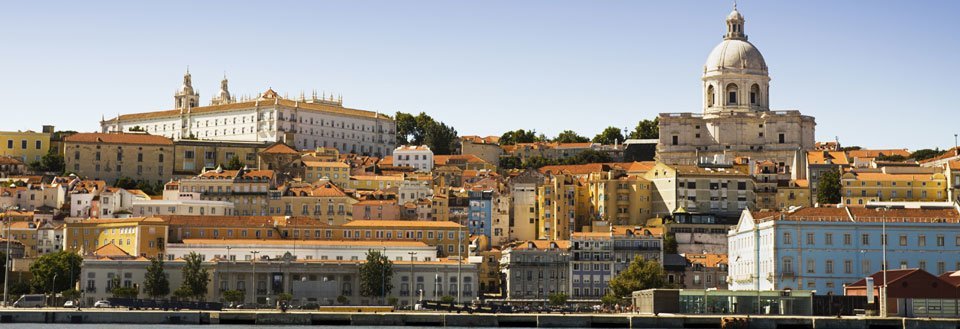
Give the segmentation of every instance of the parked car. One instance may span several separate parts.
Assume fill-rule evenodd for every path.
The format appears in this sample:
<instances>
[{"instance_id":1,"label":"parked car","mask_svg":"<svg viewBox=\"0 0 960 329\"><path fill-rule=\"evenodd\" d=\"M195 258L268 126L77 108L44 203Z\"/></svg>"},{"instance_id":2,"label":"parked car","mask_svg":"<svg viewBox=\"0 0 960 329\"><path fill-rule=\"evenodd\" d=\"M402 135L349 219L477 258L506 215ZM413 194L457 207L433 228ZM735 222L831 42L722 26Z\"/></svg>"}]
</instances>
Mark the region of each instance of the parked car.
<instances>
[{"instance_id":1,"label":"parked car","mask_svg":"<svg viewBox=\"0 0 960 329\"><path fill-rule=\"evenodd\" d=\"M18 300L14 302L13 306L19 308L36 307L40 307L44 306L46 300L46 296L42 294L38 294L28 295L30 294L21 296Z\"/></svg>"},{"instance_id":2,"label":"parked car","mask_svg":"<svg viewBox=\"0 0 960 329\"><path fill-rule=\"evenodd\" d=\"M103 300L102 300L95 302L94 307L95 308L108 308L112 307L112 306L109 301Z\"/></svg>"},{"instance_id":3,"label":"parked car","mask_svg":"<svg viewBox=\"0 0 960 329\"><path fill-rule=\"evenodd\" d=\"M76 301L72 300L69 300L64 303L63 307L68 308L74 308L78 307L78 303Z\"/></svg>"}]
</instances>

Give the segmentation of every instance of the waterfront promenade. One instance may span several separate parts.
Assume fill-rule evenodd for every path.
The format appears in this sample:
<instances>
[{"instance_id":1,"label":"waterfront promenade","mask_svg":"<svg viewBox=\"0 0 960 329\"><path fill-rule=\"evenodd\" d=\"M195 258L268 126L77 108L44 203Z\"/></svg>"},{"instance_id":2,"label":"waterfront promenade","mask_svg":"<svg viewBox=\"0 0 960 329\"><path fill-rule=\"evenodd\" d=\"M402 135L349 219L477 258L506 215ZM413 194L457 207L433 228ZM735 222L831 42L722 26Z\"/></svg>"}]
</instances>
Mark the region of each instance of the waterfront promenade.
<instances>
[{"instance_id":1,"label":"waterfront promenade","mask_svg":"<svg viewBox=\"0 0 960 329\"><path fill-rule=\"evenodd\" d=\"M354 313L342 312L310 312L292 311L284 313L272 310L186 311L134 311L115 309L87 309L81 310L47 308L43 309L0 309L0 323L56 323L176 324L299 325L388 326L443 327L487 327L576 328L721 328L725 322L730 322L726 328L833 328L848 329L893 328L960 328L960 319L876 318L852 317L762 316L639 315L635 314L485 314L410 312Z\"/></svg>"}]
</instances>

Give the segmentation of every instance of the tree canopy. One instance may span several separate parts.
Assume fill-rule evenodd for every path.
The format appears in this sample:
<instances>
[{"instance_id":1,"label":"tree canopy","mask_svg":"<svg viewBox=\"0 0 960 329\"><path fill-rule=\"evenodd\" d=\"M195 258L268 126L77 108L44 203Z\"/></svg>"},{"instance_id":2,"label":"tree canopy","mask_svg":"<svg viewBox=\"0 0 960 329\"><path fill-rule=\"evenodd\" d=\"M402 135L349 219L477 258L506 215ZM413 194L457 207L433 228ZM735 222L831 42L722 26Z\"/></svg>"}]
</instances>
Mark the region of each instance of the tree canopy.
<instances>
[{"instance_id":1,"label":"tree canopy","mask_svg":"<svg viewBox=\"0 0 960 329\"><path fill-rule=\"evenodd\" d=\"M426 145L431 148L434 154L445 155L452 154L458 149L458 136L457 132L454 128L443 123L435 120L427 114L422 112L415 116L409 113L397 112L395 117L395 121L397 126L397 132L396 136L398 145Z\"/></svg>"},{"instance_id":2,"label":"tree canopy","mask_svg":"<svg viewBox=\"0 0 960 329\"><path fill-rule=\"evenodd\" d=\"M391 279L393 275L392 261L379 251L375 250L368 250L366 257L366 262L359 268L360 284L360 295L366 297L383 297L389 294L392 290Z\"/></svg>"},{"instance_id":3,"label":"tree canopy","mask_svg":"<svg viewBox=\"0 0 960 329\"><path fill-rule=\"evenodd\" d=\"M46 254L38 258L30 267L32 278L30 283L32 291L39 293L52 291L59 292L73 288L80 275L82 257L75 253L64 251Z\"/></svg>"},{"instance_id":4,"label":"tree canopy","mask_svg":"<svg viewBox=\"0 0 960 329\"><path fill-rule=\"evenodd\" d=\"M500 167L506 169L534 168L535 169L550 165L574 165L592 163L600 163L611 162L612 158L606 153L594 150L584 150L576 155L568 158L556 160L539 156L532 156L523 161L518 157L507 157L501 158Z\"/></svg>"},{"instance_id":5,"label":"tree canopy","mask_svg":"<svg viewBox=\"0 0 960 329\"><path fill-rule=\"evenodd\" d=\"M28 164L29 170L36 172L54 172L58 174L63 173L65 169L65 161L63 155L57 152L56 149L51 149L48 153L42 156L40 161L35 161Z\"/></svg>"},{"instance_id":6,"label":"tree canopy","mask_svg":"<svg viewBox=\"0 0 960 329\"><path fill-rule=\"evenodd\" d=\"M517 129L519 130L509 131L505 132L501 137L499 141L499 145L513 145L519 143L531 143L536 142L543 141L537 134L535 130L531 130L527 131L523 129Z\"/></svg>"},{"instance_id":7,"label":"tree canopy","mask_svg":"<svg viewBox=\"0 0 960 329\"><path fill-rule=\"evenodd\" d=\"M839 170L835 169L823 173L817 183L817 192L816 199L818 204L839 204L841 201L841 187Z\"/></svg>"},{"instance_id":8,"label":"tree canopy","mask_svg":"<svg viewBox=\"0 0 960 329\"><path fill-rule=\"evenodd\" d=\"M185 262L186 262L182 270L183 276L183 281L182 285L175 294L181 297L194 298L198 300L203 300L207 292L207 285L210 280L208 270L202 266L202 260L199 254L192 252L184 257Z\"/></svg>"},{"instance_id":9,"label":"tree canopy","mask_svg":"<svg viewBox=\"0 0 960 329\"><path fill-rule=\"evenodd\" d=\"M592 141L595 143L606 144L610 144L621 143L625 140L621 130L618 128L611 126L605 129L599 134L594 137Z\"/></svg>"},{"instance_id":10,"label":"tree canopy","mask_svg":"<svg viewBox=\"0 0 960 329\"><path fill-rule=\"evenodd\" d=\"M155 258L151 258L151 261L147 268L144 279L144 292L149 296L153 298L160 298L170 294L170 289L168 276L164 270L164 263L161 257L157 257Z\"/></svg>"},{"instance_id":11,"label":"tree canopy","mask_svg":"<svg viewBox=\"0 0 960 329\"><path fill-rule=\"evenodd\" d=\"M659 118L657 117L652 120L645 119L639 122L634 131L629 134L629 138L634 139L659 139Z\"/></svg>"},{"instance_id":12,"label":"tree canopy","mask_svg":"<svg viewBox=\"0 0 960 329\"><path fill-rule=\"evenodd\" d=\"M557 137L553 139L554 142L561 143L583 143L588 142L591 140L586 137L578 135L575 131L571 130L565 130L559 133Z\"/></svg>"},{"instance_id":13,"label":"tree canopy","mask_svg":"<svg viewBox=\"0 0 960 329\"><path fill-rule=\"evenodd\" d=\"M634 291L657 288L667 288L669 285L666 280L666 274L659 263L653 260L647 260L637 256L630 264L627 268L609 282L610 293L618 299L629 298Z\"/></svg>"},{"instance_id":14,"label":"tree canopy","mask_svg":"<svg viewBox=\"0 0 960 329\"><path fill-rule=\"evenodd\" d=\"M234 155L231 159L229 159L228 163L223 166L223 169L228 170L238 170L243 168L244 164L239 157L239 156Z\"/></svg>"},{"instance_id":15,"label":"tree canopy","mask_svg":"<svg viewBox=\"0 0 960 329\"><path fill-rule=\"evenodd\" d=\"M917 161L921 161L939 156L945 153L947 151L938 149L922 149L914 151L909 157Z\"/></svg>"}]
</instances>

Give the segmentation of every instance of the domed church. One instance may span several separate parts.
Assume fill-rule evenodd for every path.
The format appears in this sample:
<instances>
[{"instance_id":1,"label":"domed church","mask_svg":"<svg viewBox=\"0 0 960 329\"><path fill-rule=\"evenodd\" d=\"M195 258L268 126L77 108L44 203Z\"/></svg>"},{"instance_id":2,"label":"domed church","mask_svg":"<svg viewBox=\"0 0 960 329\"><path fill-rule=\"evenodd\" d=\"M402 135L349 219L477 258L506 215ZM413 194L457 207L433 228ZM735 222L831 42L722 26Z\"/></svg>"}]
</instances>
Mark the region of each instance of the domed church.
<instances>
[{"instance_id":1,"label":"domed church","mask_svg":"<svg viewBox=\"0 0 960 329\"><path fill-rule=\"evenodd\" d=\"M794 110L769 110L770 78L767 65L760 51L749 41L744 29L745 19L735 6L726 19L726 32L721 43L714 47L707 58L702 75L703 113L660 113L659 118L660 140L656 151L659 160L669 164L699 164L715 162L719 159L731 160L737 157L748 157L753 162L767 160L777 164L779 173L790 173L794 179L802 175L804 152L813 148L814 144L815 119Z\"/></svg>"}]
</instances>

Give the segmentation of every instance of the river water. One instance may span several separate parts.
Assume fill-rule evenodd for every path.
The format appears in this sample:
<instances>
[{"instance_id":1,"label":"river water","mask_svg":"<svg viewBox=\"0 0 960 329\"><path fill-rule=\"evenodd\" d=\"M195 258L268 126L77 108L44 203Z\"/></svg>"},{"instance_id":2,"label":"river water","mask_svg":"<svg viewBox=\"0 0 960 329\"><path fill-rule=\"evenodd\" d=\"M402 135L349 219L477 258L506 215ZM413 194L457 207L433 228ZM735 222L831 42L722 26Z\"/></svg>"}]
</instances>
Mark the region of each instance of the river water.
<instances>
[{"instance_id":1,"label":"river water","mask_svg":"<svg viewBox=\"0 0 960 329\"><path fill-rule=\"evenodd\" d=\"M136 325L121 324L30 324L21 324L9 325L10 328L25 329L126 329L137 328L160 329L181 329L194 327L198 327L206 329L223 329L260 328L295 329L299 328L322 329L346 329L348 326L319 326L315 325L307 326L292 326L288 325L284 326L246 325L144 325L140 324ZM441 327L391 326L349 326L350 329L437 329ZM472 327L469 329L487 329L480 327ZM488 329L509 329L505 328L497 327ZM7 328L8 325L0 325L0 328Z\"/></svg>"}]
</instances>

